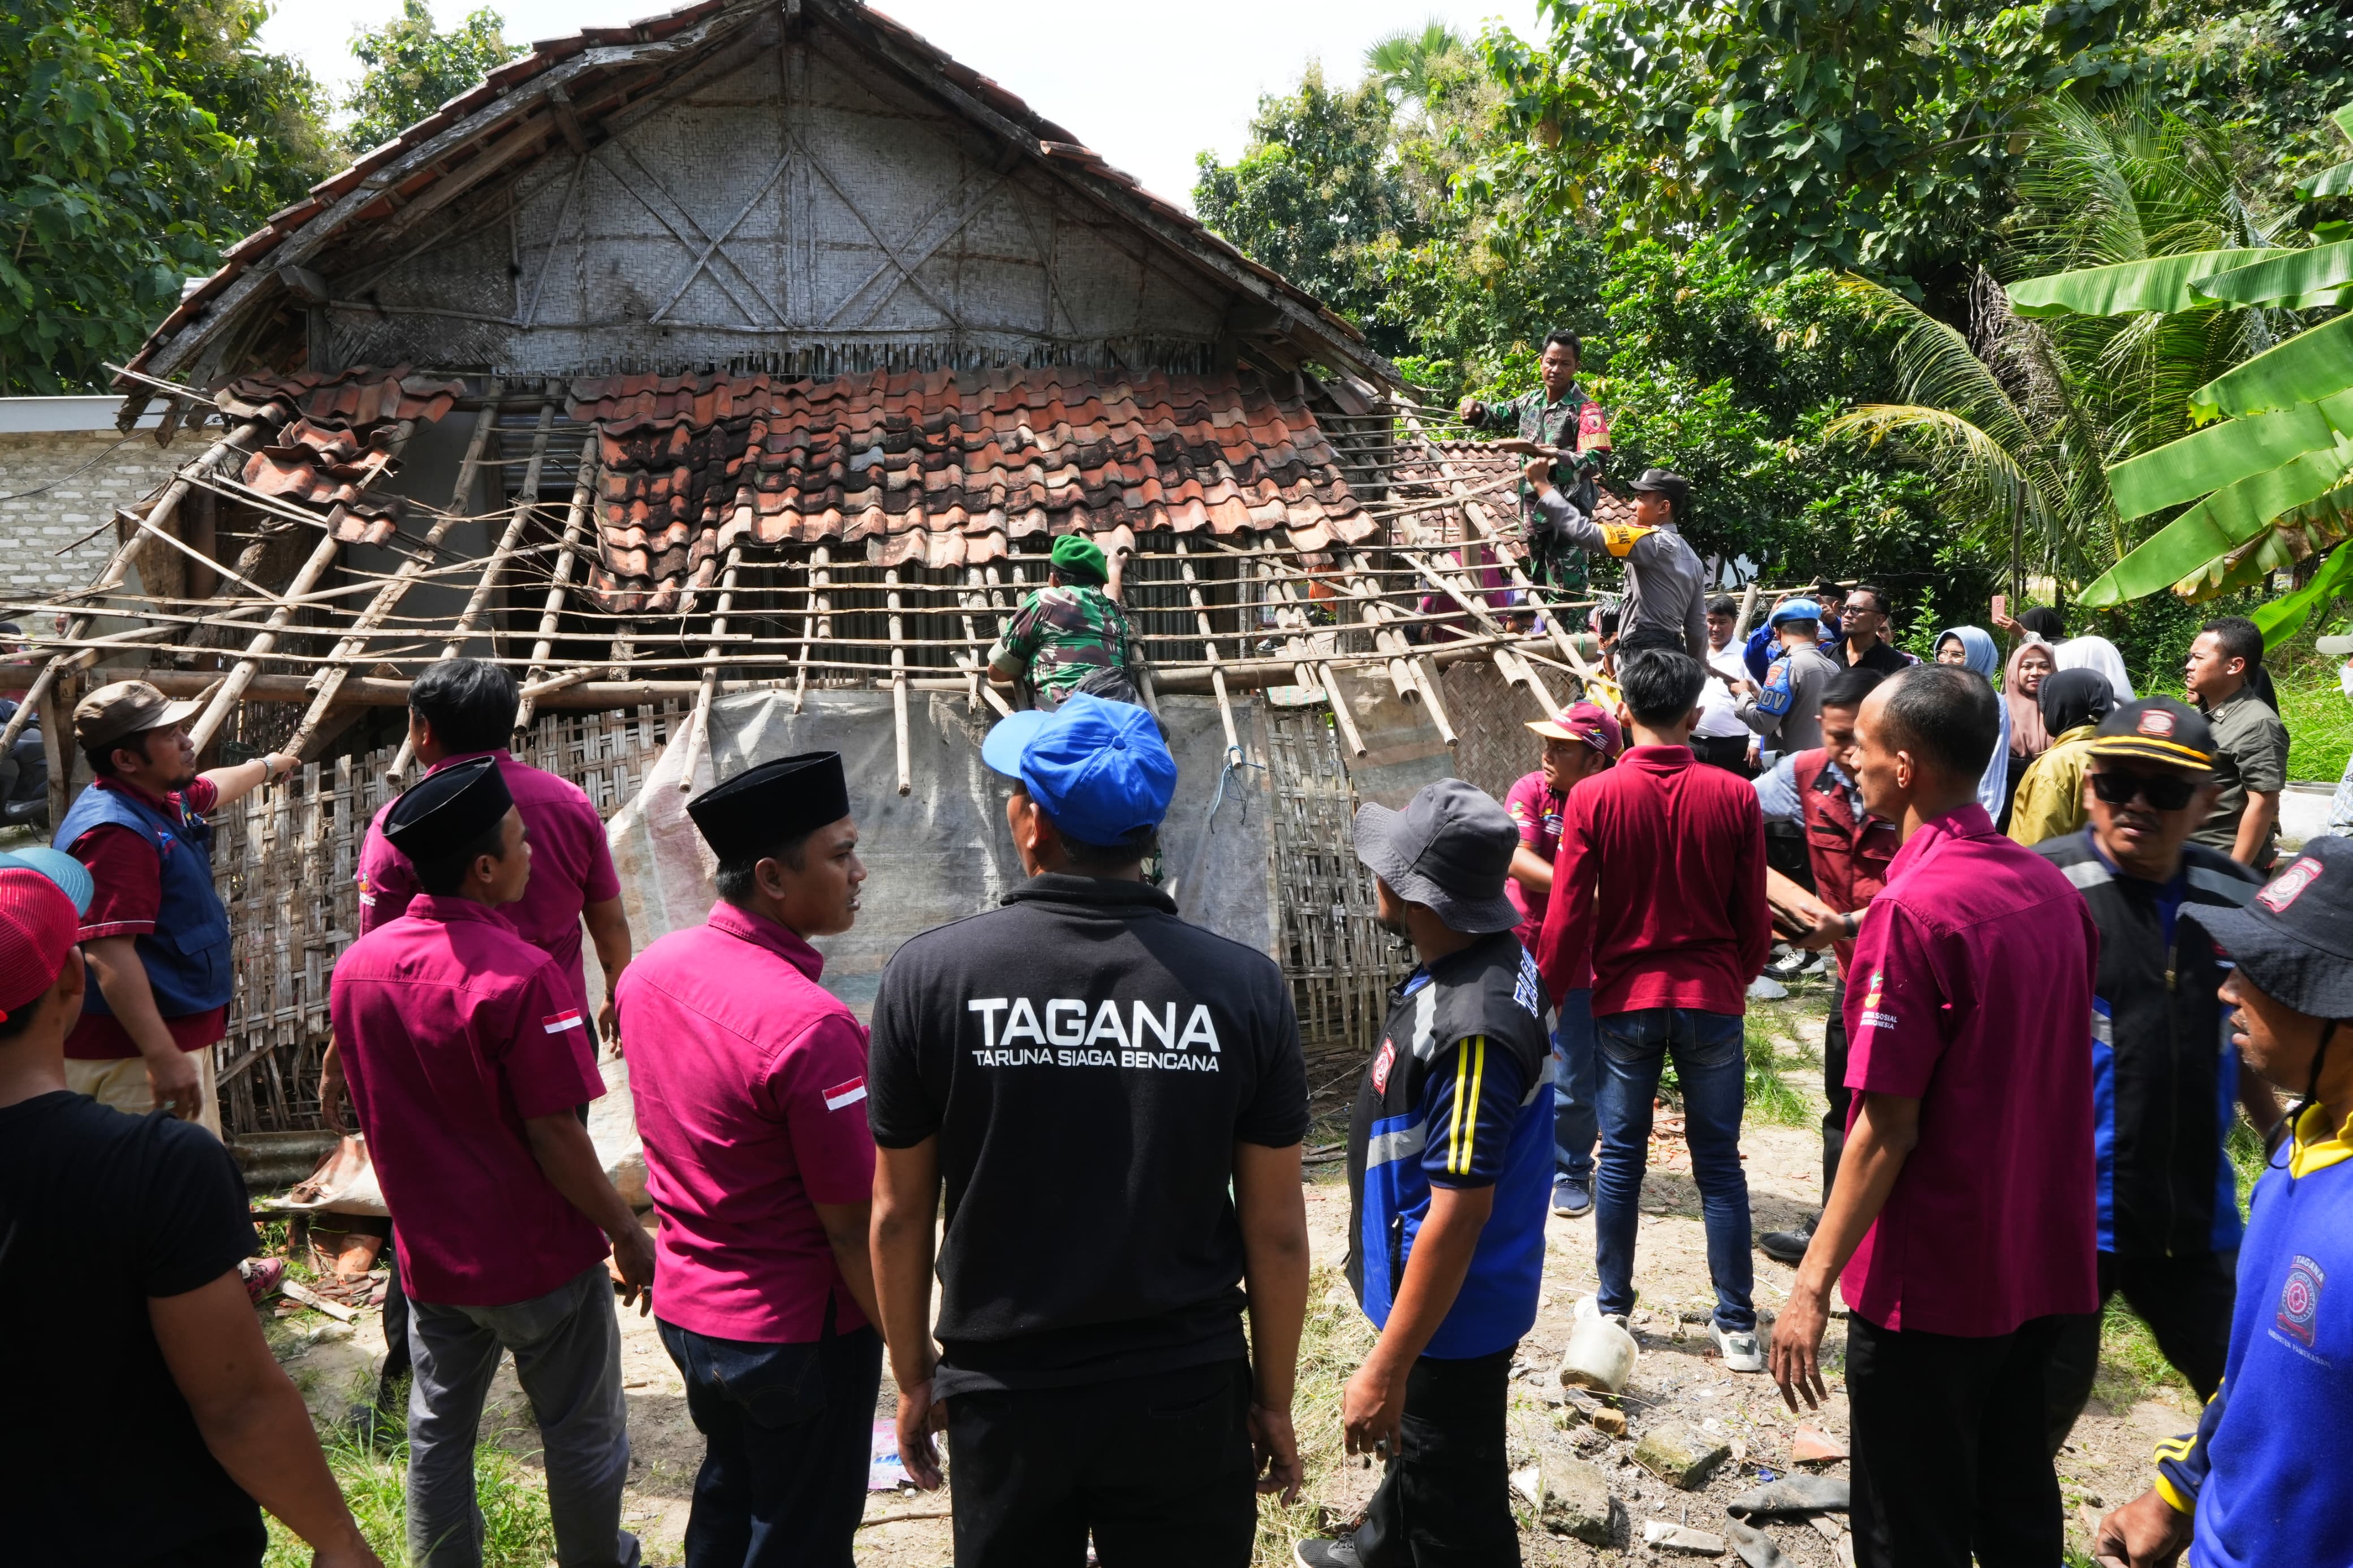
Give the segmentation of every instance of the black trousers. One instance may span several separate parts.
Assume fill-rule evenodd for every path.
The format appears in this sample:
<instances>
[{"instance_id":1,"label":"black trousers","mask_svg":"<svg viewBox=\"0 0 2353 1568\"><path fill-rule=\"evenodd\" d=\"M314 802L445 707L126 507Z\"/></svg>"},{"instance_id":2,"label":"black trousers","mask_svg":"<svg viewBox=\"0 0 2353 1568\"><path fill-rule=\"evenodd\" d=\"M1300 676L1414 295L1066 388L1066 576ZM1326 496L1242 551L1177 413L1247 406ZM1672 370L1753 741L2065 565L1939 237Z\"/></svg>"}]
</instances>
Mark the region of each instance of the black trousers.
<instances>
[{"instance_id":1,"label":"black trousers","mask_svg":"<svg viewBox=\"0 0 2353 1568\"><path fill-rule=\"evenodd\" d=\"M706 1453L696 1479L684 1547L687 1568L851 1568L855 1536L866 1501L871 1442L883 1352L881 1337L869 1326L843 1335L830 1331L830 1315L825 1338L802 1344L748 1342L707 1336L659 1321L662 1342L685 1378L689 1415L706 1440Z\"/></svg>"},{"instance_id":2,"label":"black trousers","mask_svg":"<svg viewBox=\"0 0 2353 1568\"><path fill-rule=\"evenodd\" d=\"M2235 1297L2236 1251L2164 1257L2124 1257L2103 1251L2097 1258L2102 1307L2120 1289L2131 1310L2148 1325L2167 1360L2191 1384L2201 1403L2211 1399L2223 1379ZM2103 1313L2095 1312L2064 1318L2054 1360L2047 1447L2055 1457L2088 1401L2096 1376Z\"/></svg>"},{"instance_id":3,"label":"black trousers","mask_svg":"<svg viewBox=\"0 0 2353 1568\"><path fill-rule=\"evenodd\" d=\"M1741 735L1718 737L1692 737L1691 747L1699 762L1749 778L1754 776L1746 760L1752 737Z\"/></svg>"},{"instance_id":4,"label":"black trousers","mask_svg":"<svg viewBox=\"0 0 2353 1568\"><path fill-rule=\"evenodd\" d=\"M1834 976L1825 1028L1823 1079L1827 1108L1822 1120L1823 1160L1822 1205L1827 1209L1842 1154L1853 1092L1844 1084L1849 1046L1843 1011L1845 989L1843 973Z\"/></svg>"},{"instance_id":5,"label":"black trousers","mask_svg":"<svg viewBox=\"0 0 2353 1568\"><path fill-rule=\"evenodd\" d=\"M1401 1453L1390 1461L1354 1542L1365 1568L1514 1568L1522 1562L1517 1531L1511 1509L1506 1424L1509 1377L1515 1347L1472 1360L1418 1359L1409 1375L1401 1425Z\"/></svg>"},{"instance_id":6,"label":"black trousers","mask_svg":"<svg viewBox=\"0 0 2353 1568\"><path fill-rule=\"evenodd\" d=\"M2057 1315L2031 1320L2009 1335L1980 1339L1882 1329L1855 1315L1850 1318L1845 1368L1852 1431L1852 1522L1858 1568L1969 1568L1973 1552L1978 1568L2048 1568L2063 1560L2063 1534L2061 1496L2050 1453L2043 1444L2052 1354L2064 1320Z\"/></svg>"},{"instance_id":7,"label":"black trousers","mask_svg":"<svg viewBox=\"0 0 2353 1568\"><path fill-rule=\"evenodd\" d=\"M382 1311L382 1323L387 1352L380 1372L375 1403L378 1408L398 1418L405 1419L406 1400L396 1385L412 1371L408 1330L409 1310L401 1279L395 1234L388 1229L380 1256L388 1261L388 1279Z\"/></svg>"},{"instance_id":8,"label":"black trousers","mask_svg":"<svg viewBox=\"0 0 2353 1568\"><path fill-rule=\"evenodd\" d=\"M1246 1422L1251 1384L1247 1363L1235 1360L1123 1380L1066 1387L957 1393L946 1399L956 1568L1082 1568L1091 1534L1102 1568L1247 1568L1257 1526L1255 1467Z\"/></svg>"}]
</instances>

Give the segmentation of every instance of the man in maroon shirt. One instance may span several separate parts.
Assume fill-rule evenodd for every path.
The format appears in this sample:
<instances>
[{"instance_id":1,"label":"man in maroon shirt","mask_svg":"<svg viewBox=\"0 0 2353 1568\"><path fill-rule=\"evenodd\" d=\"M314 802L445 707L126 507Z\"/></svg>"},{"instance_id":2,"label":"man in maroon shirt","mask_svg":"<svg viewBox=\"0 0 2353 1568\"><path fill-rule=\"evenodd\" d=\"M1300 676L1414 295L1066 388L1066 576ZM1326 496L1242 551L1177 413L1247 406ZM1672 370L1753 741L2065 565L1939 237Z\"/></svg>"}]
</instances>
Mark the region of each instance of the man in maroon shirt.
<instances>
[{"instance_id":1,"label":"man in maroon shirt","mask_svg":"<svg viewBox=\"0 0 2353 1568\"><path fill-rule=\"evenodd\" d=\"M1917 666L1881 685L1858 711L1858 779L1865 809L1897 825L1905 842L1860 924L1846 1000L1853 1110L1836 1182L1771 1338L1772 1372L1791 1407L1823 1397L1818 1356L1834 1278L1851 1310L1846 1346L1857 1563L1870 1568L2004 1568L2059 1562L2063 1546L2060 1493L2045 1442L2046 1382L2065 1315L2098 1310L2092 1071L2096 925L2060 868L1997 833L1975 790L1998 740L1998 700L1983 680L1957 667Z\"/></svg>"},{"instance_id":2,"label":"man in maroon shirt","mask_svg":"<svg viewBox=\"0 0 2353 1568\"><path fill-rule=\"evenodd\" d=\"M1672 1053L1684 1100L1686 1135L1702 1203L1716 1301L1709 1331L1732 1371L1762 1371L1751 1299L1750 1208L1737 1146L1746 1084L1745 994L1771 949L1762 818L1755 790L1737 775L1698 763L1688 743L1707 676L1698 661L1673 650L1642 649L1625 658L1620 717L1634 742L1611 769L1576 785L1567 799L1550 900L1536 956L1548 990L1558 997L1580 984L1589 963L1599 1049L1601 1152L1595 1209L1599 1311L1621 1319L1633 1309L1632 1269L1653 1098L1663 1064Z\"/></svg>"},{"instance_id":3,"label":"man in maroon shirt","mask_svg":"<svg viewBox=\"0 0 2353 1568\"><path fill-rule=\"evenodd\" d=\"M200 704L171 701L150 683L128 679L100 688L79 700L74 713L76 741L97 776L59 823L55 843L90 869L97 890L79 932L94 981L66 1047L69 1088L133 1115L159 1107L220 1134L212 1047L224 1037L232 984L227 917L214 888L208 815L292 767L295 759L274 754L200 773L185 725Z\"/></svg>"}]
</instances>

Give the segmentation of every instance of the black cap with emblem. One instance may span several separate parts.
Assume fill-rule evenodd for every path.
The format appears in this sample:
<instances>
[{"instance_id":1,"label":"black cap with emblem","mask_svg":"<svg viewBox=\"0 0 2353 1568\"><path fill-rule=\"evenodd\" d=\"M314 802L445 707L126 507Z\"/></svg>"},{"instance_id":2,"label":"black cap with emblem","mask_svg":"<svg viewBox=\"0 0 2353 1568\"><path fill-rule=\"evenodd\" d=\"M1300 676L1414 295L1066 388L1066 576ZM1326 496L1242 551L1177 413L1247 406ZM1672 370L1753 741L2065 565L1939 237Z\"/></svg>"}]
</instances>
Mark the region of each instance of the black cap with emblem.
<instances>
[{"instance_id":1,"label":"black cap with emblem","mask_svg":"<svg viewBox=\"0 0 2353 1568\"><path fill-rule=\"evenodd\" d=\"M2263 993L2310 1017L2353 1019L2353 839L2325 835L2311 841L2241 909L2184 904L2179 918L2198 923Z\"/></svg>"}]
</instances>

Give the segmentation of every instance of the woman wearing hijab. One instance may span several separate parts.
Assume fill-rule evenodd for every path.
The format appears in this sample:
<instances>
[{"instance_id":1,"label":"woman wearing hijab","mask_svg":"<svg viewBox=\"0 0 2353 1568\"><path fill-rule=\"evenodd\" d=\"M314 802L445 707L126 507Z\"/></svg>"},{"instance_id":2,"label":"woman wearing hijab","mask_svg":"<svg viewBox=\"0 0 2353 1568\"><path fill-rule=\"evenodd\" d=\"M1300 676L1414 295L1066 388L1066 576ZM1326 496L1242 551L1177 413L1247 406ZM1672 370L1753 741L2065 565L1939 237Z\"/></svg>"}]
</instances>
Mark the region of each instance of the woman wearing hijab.
<instances>
[{"instance_id":1,"label":"woman wearing hijab","mask_svg":"<svg viewBox=\"0 0 2353 1568\"><path fill-rule=\"evenodd\" d=\"M1992 684L2001 662L1990 634L1972 625L1950 628L1939 633L1933 647L1936 663L1967 668ZM2009 801L2008 753L2011 738L2011 716L2007 703L1997 706L2000 731L1976 791L1978 802L1986 808L1989 820L2002 817Z\"/></svg>"},{"instance_id":2,"label":"woman wearing hijab","mask_svg":"<svg viewBox=\"0 0 2353 1568\"><path fill-rule=\"evenodd\" d=\"M2016 842L2029 846L2083 828L2088 819L2083 804L2084 782L2090 761L2089 743L2116 700L2105 677L2093 669L2061 669L2042 680L2038 700L2042 729L2052 737L2050 745L2028 769L2020 783L2007 834Z\"/></svg>"},{"instance_id":3,"label":"woman wearing hijab","mask_svg":"<svg viewBox=\"0 0 2353 1568\"><path fill-rule=\"evenodd\" d=\"M2020 783L2030 765L2049 747L2052 739L2040 716L2039 694L2043 682L2055 669L2050 648L2039 640L2021 643L2005 666L2003 692L2010 723L2004 808L1997 819L1997 830L2007 831Z\"/></svg>"},{"instance_id":4,"label":"woman wearing hijab","mask_svg":"<svg viewBox=\"0 0 2353 1568\"><path fill-rule=\"evenodd\" d=\"M2110 640L2094 634L2066 639L2052 649L2057 670L2083 669L2099 672L2106 681L2115 702L2130 702L2137 699L2121 654Z\"/></svg>"}]
</instances>

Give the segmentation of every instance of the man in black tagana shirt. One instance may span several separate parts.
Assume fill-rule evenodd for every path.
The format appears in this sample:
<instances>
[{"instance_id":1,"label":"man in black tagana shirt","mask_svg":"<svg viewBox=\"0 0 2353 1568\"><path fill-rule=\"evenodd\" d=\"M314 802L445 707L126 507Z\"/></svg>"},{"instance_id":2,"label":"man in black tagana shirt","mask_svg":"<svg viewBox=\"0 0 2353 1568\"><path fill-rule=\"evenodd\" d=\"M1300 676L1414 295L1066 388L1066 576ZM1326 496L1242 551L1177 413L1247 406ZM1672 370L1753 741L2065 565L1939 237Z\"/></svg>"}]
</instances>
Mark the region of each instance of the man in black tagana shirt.
<instances>
[{"instance_id":1,"label":"man in black tagana shirt","mask_svg":"<svg viewBox=\"0 0 2353 1568\"><path fill-rule=\"evenodd\" d=\"M1080 694L1051 714L1021 711L989 732L983 760L1015 781L1007 817L1028 879L996 908L917 936L891 959L874 1004L868 1077L870 1121L879 1148L874 1213L875 1278L900 1399L899 1446L911 1477L928 1489L941 1479L931 1432L945 1426L955 1468L955 1538L959 1568L1081 1568L1092 1540L1104 1567L1243 1568L1253 1550L1257 1489L1296 1494L1302 1474L1289 1415L1309 1268L1299 1158L1308 1119L1303 1062L1289 989L1271 958L1180 921L1172 900L1140 878L1174 788L1176 769L1148 711ZM932 1355L933 1241L943 1187L946 1202L936 1365Z\"/></svg>"}]
</instances>

